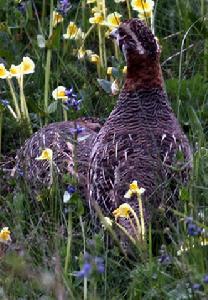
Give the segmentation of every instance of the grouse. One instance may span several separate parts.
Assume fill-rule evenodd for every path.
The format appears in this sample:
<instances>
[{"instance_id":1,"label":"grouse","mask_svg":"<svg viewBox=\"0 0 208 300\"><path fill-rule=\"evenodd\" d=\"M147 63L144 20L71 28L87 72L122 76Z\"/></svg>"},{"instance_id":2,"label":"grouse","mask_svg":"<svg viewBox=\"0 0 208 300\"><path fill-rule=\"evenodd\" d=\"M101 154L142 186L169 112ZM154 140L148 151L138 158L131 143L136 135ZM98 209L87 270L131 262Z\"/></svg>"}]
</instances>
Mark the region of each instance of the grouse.
<instances>
[{"instance_id":1,"label":"grouse","mask_svg":"<svg viewBox=\"0 0 208 300\"><path fill-rule=\"evenodd\" d=\"M51 149L53 154L53 170L59 179L63 178L65 173L77 178L82 192L84 195L86 192L86 180L92 143L101 127L99 120L91 118L81 118L75 121L68 121L53 123L44 127L35 133L28 139L17 153L16 160L16 164L13 170L14 174L22 176L27 184L31 197L39 199L50 186L51 182L50 173L50 164L48 160L37 160L37 159L45 149ZM78 161L77 168L74 166Z\"/></svg>"},{"instance_id":2,"label":"grouse","mask_svg":"<svg viewBox=\"0 0 208 300\"><path fill-rule=\"evenodd\" d=\"M180 126L178 121L172 110L163 86L163 79L159 60L161 51L157 39L143 21L133 18L122 23L111 33L111 37L115 39L126 60L127 66L127 75L116 105L95 139L91 155L90 164L88 188L89 205L97 225L96 208L98 204L104 216L112 216L112 212L127 201L139 217L140 213L138 202L135 195L127 200L123 197L129 188L129 184L135 181L145 190L142 197L145 225L150 222L159 208L163 207L167 216L170 207L176 205L178 193L178 186L187 182L191 168L192 155L188 140ZM135 236L130 219L120 216L116 221L123 226L130 235Z\"/></svg>"}]
</instances>

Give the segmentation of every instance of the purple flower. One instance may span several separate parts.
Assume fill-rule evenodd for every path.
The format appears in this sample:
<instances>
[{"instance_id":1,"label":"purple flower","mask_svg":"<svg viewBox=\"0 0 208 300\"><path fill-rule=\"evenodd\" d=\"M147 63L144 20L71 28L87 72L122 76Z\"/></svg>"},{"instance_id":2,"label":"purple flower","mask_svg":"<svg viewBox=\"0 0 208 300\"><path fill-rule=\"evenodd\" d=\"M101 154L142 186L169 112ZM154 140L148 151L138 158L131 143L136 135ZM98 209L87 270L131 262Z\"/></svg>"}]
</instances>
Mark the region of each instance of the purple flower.
<instances>
[{"instance_id":1,"label":"purple flower","mask_svg":"<svg viewBox=\"0 0 208 300\"><path fill-rule=\"evenodd\" d=\"M71 186L68 186L66 190L69 194L71 194L75 193L76 190L75 187Z\"/></svg>"},{"instance_id":2,"label":"purple flower","mask_svg":"<svg viewBox=\"0 0 208 300\"><path fill-rule=\"evenodd\" d=\"M196 283L192 285L192 289L195 290L200 290L201 288L201 284L197 283Z\"/></svg>"},{"instance_id":3,"label":"purple flower","mask_svg":"<svg viewBox=\"0 0 208 300\"><path fill-rule=\"evenodd\" d=\"M73 97L71 96L76 97L76 94L73 94L73 87L69 88L71 89L66 89L65 94L68 98L69 98Z\"/></svg>"},{"instance_id":4,"label":"purple flower","mask_svg":"<svg viewBox=\"0 0 208 300\"><path fill-rule=\"evenodd\" d=\"M0 99L0 102L4 107L8 107L9 103L9 101L4 99Z\"/></svg>"},{"instance_id":5,"label":"purple flower","mask_svg":"<svg viewBox=\"0 0 208 300\"><path fill-rule=\"evenodd\" d=\"M95 257L94 261L96 266L97 271L100 273L104 273L105 269L104 262L103 258L99 257Z\"/></svg>"},{"instance_id":6,"label":"purple flower","mask_svg":"<svg viewBox=\"0 0 208 300\"><path fill-rule=\"evenodd\" d=\"M105 268L104 264L99 264L95 267L97 267L97 271L100 273L104 273L105 269Z\"/></svg>"},{"instance_id":7,"label":"purple flower","mask_svg":"<svg viewBox=\"0 0 208 300\"><path fill-rule=\"evenodd\" d=\"M163 254L158 258L158 262L163 265L167 265L171 264L171 256L170 256L166 253L164 254Z\"/></svg>"},{"instance_id":8,"label":"purple flower","mask_svg":"<svg viewBox=\"0 0 208 300\"><path fill-rule=\"evenodd\" d=\"M21 1L21 2L17 4L17 8L19 11L20 12L23 14L25 13L26 9L26 2L25 1Z\"/></svg>"},{"instance_id":9,"label":"purple flower","mask_svg":"<svg viewBox=\"0 0 208 300\"><path fill-rule=\"evenodd\" d=\"M199 236L201 234L202 230L202 228L198 227L196 224L192 223L188 223L187 232L188 230L188 235L193 236Z\"/></svg>"},{"instance_id":10,"label":"purple flower","mask_svg":"<svg viewBox=\"0 0 208 300\"><path fill-rule=\"evenodd\" d=\"M208 274L206 274L203 279L203 282L206 284L208 284Z\"/></svg>"},{"instance_id":11,"label":"purple flower","mask_svg":"<svg viewBox=\"0 0 208 300\"><path fill-rule=\"evenodd\" d=\"M71 8L72 6L69 0L59 0L57 6L57 13L58 11L61 15L66 16L68 12Z\"/></svg>"},{"instance_id":12,"label":"purple flower","mask_svg":"<svg viewBox=\"0 0 208 300\"><path fill-rule=\"evenodd\" d=\"M64 103L65 109L67 109L67 110L71 107L76 111L80 109L80 105L82 101L80 98L78 101L78 95L73 91L73 87L70 88L65 91L66 97L67 95L67 99Z\"/></svg>"},{"instance_id":13,"label":"purple flower","mask_svg":"<svg viewBox=\"0 0 208 300\"><path fill-rule=\"evenodd\" d=\"M162 265L167 265L171 264L172 260L172 258L167 252L165 245L162 245L160 251L160 255L158 259L158 262Z\"/></svg>"},{"instance_id":14,"label":"purple flower","mask_svg":"<svg viewBox=\"0 0 208 300\"><path fill-rule=\"evenodd\" d=\"M80 277L78 278L88 277L90 274L92 270L92 268L91 264L86 262L86 264L85 262L81 270L76 272L74 272L75 276Z\"/></svg>"},{"instance_id":15,"label":"purple flower","mask_svg":"<svg viewBox=\"0 0 208 300\"><path fill-rule=\"evenodd\" d=\"M85 128L78 125L76 126L78 127L71 129L70 130L70 131L72 134L76 134L74 133L78 134L83 133L81 132L85 131Z\"/></svg>"}]
</instances>

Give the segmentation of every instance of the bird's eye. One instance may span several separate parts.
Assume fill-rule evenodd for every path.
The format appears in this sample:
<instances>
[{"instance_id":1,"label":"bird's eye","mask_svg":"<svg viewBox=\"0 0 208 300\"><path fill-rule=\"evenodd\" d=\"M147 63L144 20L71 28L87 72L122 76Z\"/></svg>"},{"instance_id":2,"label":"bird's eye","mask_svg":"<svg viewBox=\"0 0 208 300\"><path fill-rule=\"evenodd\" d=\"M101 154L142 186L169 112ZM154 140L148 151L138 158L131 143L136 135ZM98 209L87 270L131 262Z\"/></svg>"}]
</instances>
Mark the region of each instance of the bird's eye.
<instances>
[{"instance_id":1,"label":"bird's eye","mask_svg":"<svg viewBox=\"0 0 208 300\"><path fill-rule=\"evenodd\" d=\"M125 36L125 32L123 30L119 29L118 32L120 37L124 37Z\"/></svg>"}]
</instances>

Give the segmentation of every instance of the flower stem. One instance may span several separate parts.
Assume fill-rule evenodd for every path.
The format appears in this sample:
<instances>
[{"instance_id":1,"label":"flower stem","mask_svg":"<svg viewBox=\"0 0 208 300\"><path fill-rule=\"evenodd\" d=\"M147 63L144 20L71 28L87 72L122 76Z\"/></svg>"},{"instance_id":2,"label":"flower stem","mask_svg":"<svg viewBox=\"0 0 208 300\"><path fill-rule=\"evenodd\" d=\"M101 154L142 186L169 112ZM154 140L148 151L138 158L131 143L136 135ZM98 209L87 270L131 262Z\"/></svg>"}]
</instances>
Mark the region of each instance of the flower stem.
<instances>
[{"instance_id":1,"label":"flower stem","mask_svg":"<svg viewBox=\"0 0 208 300\"><path fill-rule=\"evenodd\" d=\"M52 49L48 48L47 51L46 60L45 77L44 97L44 111L47 112L48 106L49 87L50 75L51 63L52 53ZM53 31L53 0L50 0L50 22L49 35L49 39L52 35ZM47 117L45 120L45 124L47 124Z\"/></svg>"},{"instance_id":2,"label":"flower stem","mask_svg":"<svg viewBox=\"0 0 208 300\"><path fill-rule=\"evenodd\" d=\"M68 119L67 112L63 107L63 111L64 121L67 121Z\"/></svg>"},{"instance_id":3,"label":"flower stem","mask_svg":"<svg viewBox=\"0 0 208 300\"><path fill-rule=\"evenodd\" d=\"M128 12L128 16L130 20L131 18L131 9L129 0L126 0L127 8Z\"/></svg>"},{"instance_id":4,"label":"flower stem","mask_svg":"<svg viewBox=\"0 0 208 300\"><path fill-rule=\"evenodd\" d=\"M0 111L0 155L1 157L2 145L2 133L3 119L3 111Z\"/></svg>"},{"instance_id":5,"label":"flower stem","mask_svg":"<svg viewBox=\"0 0 208 300\"><path fill-rule=\"evenodd\" d=\"M82 232L83 242L84 250L84 254L86 251L86 241L85 234L84 225L82 220L82 216L80 216L79 219L80 219L80 223ZM85 275L84 280L84 292L83 299L86 300L87 300L87 278Z\"/></svg>"},{"instance_id":6,"label":"flower stem","mask_svg":"<svg viewBox=\"0 0 208 300\"><path fill-rule=\"evenodd\" d=\"M10 105L7 106L7 107L14 118L15 119L17 120L17 115L16 114Z\"/></svg>"},{"instance_id":7,"label":"flower stem","mask_svg":"<svg viewBox=\"0 0 208 300\"><path fill-rule=\"evenodd\" d=\"M98 23L98 30L99 46L99 51L100 63L102 70L104 66L104 59L103 55L104 57L103 53L104 55L103 50L103 41L102 36L101 27Z\"/></svg>"},{"instance_id":8,"label":"flower stem","mask_svg":"<svg viewBox=\"0 0 208 300\"><path fill-rule=\"evenodd\" d=\"M13 100L15 108L16 116L17 114L17 119L20 120L21 118L21 114L18 103L17 98L15 93L13 84L12 83L11 79L7 78L7 82L9 86L11 95L12 95Z\"/></svg>"},{"instance_id":9,"label":"flower stem","mask_svg":"<svg viewBox=\"0 0 208 300\"><path fill-rule=\"evenodd\" d=\"M68 213L68 220L67 235L68 235L67 244L66 255L65 260L64 271L64 275L67 276L67 273L69 264L71 257L71 250L72 234L72 216L70 210Z\"/></svg>"},{"instance_id":10,"label":"flower stem","mask_svg":"<svg viewBox=\"0 0 208 300\"><path fill-rule=\"evenodd\" d=\"M140 237L140 234L142 231L140 223L136 213L135 212L133 208L131 208L130 212L131 212L136 222L137 227L139 235Z\"/></svg>"},{"instance_id":11,"label":"flower stem","mask_svg":"<svg viewBox=\"0 0 208 300\"><path fill-rule=\"evenodd\" d=\"M24 75L21 75L20 80L18 80L20 91L20 96L21 110L23 117L27 122L28 124L27 123L29 130L30 134L32 134L32 130L31 123L28 110L26 101L24 93Z\"/></svg>"},{"instance_id":12,"label":"flower stem","mask_svg":"<svg viewBox=\"0 0 208 300\"><path fill-rule=\"evenodd\" d=\"M142 241L144 241L145 235L145 227L144 220L143 207L142 202L141 195L138 195L137 197L139 205L140 215L141 227L141 231Z\"/></svg>"}]
</instances>

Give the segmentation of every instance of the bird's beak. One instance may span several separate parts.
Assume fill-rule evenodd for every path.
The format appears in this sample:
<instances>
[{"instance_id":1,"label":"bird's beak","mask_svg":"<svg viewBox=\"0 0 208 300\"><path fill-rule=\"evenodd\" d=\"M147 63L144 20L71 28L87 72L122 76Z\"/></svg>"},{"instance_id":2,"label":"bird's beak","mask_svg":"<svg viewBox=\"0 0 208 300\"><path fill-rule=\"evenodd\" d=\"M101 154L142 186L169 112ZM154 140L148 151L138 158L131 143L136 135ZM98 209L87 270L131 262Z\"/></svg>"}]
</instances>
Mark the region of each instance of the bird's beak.
<instances>
[{"instance_id":1,"label":"bird's beak","mask_svg":"<svg viewBox=\"0 0 208 300\"><path fill-rule=\"evenodd\" d=\"M113 39L117 39L118 34L118 30L116 29L115 29L111 31L109 35L110 38Z\"/></svg>"}]
</instances>

